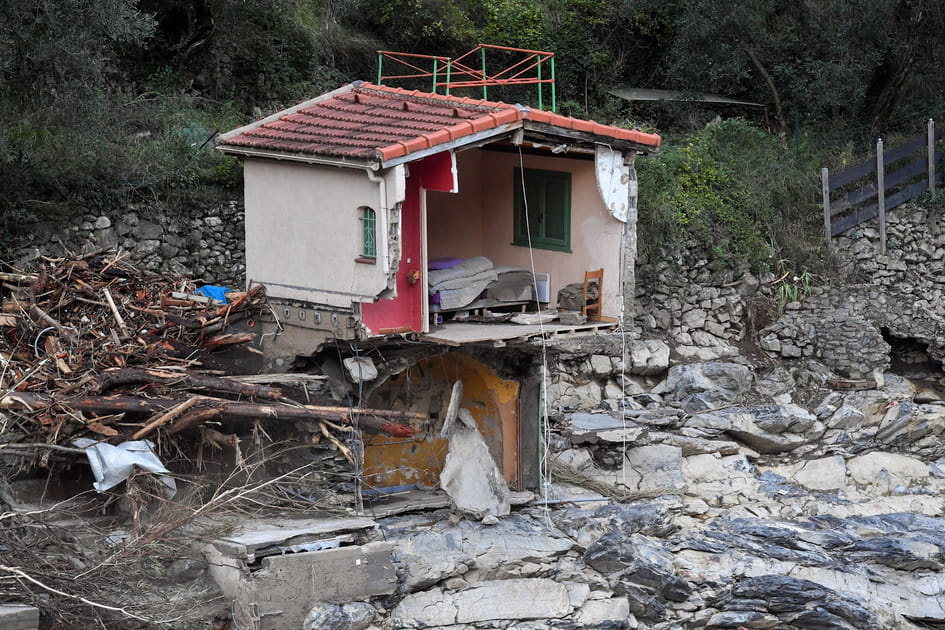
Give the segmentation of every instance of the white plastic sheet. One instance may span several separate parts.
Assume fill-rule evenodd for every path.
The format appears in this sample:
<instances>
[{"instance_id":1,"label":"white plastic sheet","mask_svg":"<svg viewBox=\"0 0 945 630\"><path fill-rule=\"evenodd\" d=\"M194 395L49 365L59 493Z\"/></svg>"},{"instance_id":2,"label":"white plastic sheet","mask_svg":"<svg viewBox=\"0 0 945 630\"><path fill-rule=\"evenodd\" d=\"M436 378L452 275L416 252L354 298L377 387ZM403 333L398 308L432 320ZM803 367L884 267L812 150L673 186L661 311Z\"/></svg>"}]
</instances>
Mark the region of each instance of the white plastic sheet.
<instances>
[{"instance_id":1,"label":"white plastic sheet","mask_svg":"<svg viewBox=\"0 0 945 630\"><path fill-rule=\"evenodd\" d=\"M143 470L155 473L166 488L165 493L171 499L176 493L176 483L169 475L169 471L153 452L153 445L149 440L129 441L116 445L100 443L88 438L76 438L72 443L77 447L85 450L96 481L93 485L98 491L103 492L117 485L131 476L136 466Z\"/></svg>"}]
</instances>

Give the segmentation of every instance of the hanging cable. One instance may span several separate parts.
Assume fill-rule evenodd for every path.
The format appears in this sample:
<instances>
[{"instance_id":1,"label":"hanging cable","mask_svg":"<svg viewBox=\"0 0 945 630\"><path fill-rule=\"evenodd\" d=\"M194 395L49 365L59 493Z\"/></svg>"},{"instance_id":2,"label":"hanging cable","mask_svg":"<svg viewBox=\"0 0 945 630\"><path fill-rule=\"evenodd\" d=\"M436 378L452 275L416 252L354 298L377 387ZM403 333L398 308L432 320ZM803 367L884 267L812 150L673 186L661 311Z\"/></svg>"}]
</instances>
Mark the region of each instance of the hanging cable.
<instances>
[{"instance_id":1,"label":"hanging cable","mask_svg":"<svg viewBox=\"0 0 945 630\"><path fill-rule=\"evenodd\" d=\"M528 200L525 188L525 181L522 148L518 147L520 182L522 192L521 196L525 219L525 224L531 272L533 280L533 289L539 309L538 321L541 339L542 359L539 393L540 410L539 415L539 432L541 436L539 458L539 481L541 494L544 500L543 507L546 520L551 524L549 504L549 489L551 485L551 465L548 453L550 447L551 429L548 420L548 405L547 401L548 381L547 340L541 315L540 302L537 302L539 295L531 233Z\"/></svg>"}]
</instances>

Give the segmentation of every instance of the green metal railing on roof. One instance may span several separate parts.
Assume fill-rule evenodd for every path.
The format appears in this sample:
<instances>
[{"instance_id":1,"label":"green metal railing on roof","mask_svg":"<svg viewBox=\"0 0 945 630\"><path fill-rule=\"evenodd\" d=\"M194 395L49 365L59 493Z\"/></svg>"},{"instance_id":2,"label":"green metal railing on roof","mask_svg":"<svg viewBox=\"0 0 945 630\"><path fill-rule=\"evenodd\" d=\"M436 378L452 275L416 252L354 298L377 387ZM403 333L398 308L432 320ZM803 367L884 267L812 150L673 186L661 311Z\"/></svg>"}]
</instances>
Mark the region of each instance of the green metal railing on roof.
<instances>
[{"instance_id":1,"label":"green metal railing on roof","mask_svg":"<svg viewBox=\"0 0 945 630\"><path fill-rule=\"evenodd\" d=\"M550 86L551 111L557 113L554 53L509 47L482 44L456 58L440 56L386 51L378 51L377 85L381 85L390 80L429 79L432 93L437 93L441 87L447 96L454 90L464 88L482 88L482 99L488 99L488 87L532 85L537 85L538 109L543 109L543 89L546 84ZM491 74L487 70L487 51L503 52L518 56L518 60ZM383 70L384 60L396 63L406 74L385 75ZM550 70L550 79L543 76L543 65ZM468 65L475 61L478 53L479 69ZM424 62L428 67L421 67Z\"/></svg>"}]
</instances>

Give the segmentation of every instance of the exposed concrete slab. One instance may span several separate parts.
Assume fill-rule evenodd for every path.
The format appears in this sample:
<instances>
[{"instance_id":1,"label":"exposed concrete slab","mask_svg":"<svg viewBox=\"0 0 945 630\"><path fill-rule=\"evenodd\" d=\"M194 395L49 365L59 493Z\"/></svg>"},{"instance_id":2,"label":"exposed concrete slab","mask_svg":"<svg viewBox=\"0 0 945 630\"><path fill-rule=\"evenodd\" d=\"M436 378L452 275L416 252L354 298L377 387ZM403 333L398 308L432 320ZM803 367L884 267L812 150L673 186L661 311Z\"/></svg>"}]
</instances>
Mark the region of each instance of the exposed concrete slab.
<instances>
[{"instance_id":1,"label":"exposed concrete slab","mask_svg":"<svg viewBox=\"0 0 945 630\"><path fill-rule=\"evenodd\" d=\"M37 608L21 604L2 604L0 607L0 627L4 630L38 630L39 624L39 611Z\"/></svg>"},{"instance_id":2,"label":"exposed concrete slab","mask_svg":"<svg viewBox=\"0 0 945 630\"><path fill-rule=\"evenodd\" d=\"M351 544L363 530L374 529L375 523L371 518L345 518L299 519L258 519L241 523L237 529L205 546L210 573L225 596L233 601L234 616L243 630L298 630L315 602L342 603L365 600L373 596L393 593L397 583L392 557L392 546L387 543L371 543L361 546ZM310 550L321 545L337 548Z\"/></svg>"},{"instance_id":3,"label":"exposed concrete slab","mask_svg":"<svg viewBox=\"0 0 945 630\"><path fill-rule=\"evenodd\" d=\"M341 533L372 529L376 525L372 518L348 518L294 519L253 519L242 522L234 531L215 540L213 544L223 553L230 557L242 559L253 562L257 556L279 553L281 548L327 539Z\"/></svg>"},{"instance_id":4,"label":"exposed concrete slab","mask_svg":"<svg viewBox=\"0 0 945 630\"><path fill-rule=\"evenodd\" d=\"M397 585L396 573L392 559L392 544L382 542L322 551L289 554L264 558L260 570L243 572L228 584L236 586L236 593L225 593L234 599L234 615L243 630L295 630L300 627L312 606L318 602L341 603L366 600L375 596L393 593Z\"/></svg>"}]
</instances>

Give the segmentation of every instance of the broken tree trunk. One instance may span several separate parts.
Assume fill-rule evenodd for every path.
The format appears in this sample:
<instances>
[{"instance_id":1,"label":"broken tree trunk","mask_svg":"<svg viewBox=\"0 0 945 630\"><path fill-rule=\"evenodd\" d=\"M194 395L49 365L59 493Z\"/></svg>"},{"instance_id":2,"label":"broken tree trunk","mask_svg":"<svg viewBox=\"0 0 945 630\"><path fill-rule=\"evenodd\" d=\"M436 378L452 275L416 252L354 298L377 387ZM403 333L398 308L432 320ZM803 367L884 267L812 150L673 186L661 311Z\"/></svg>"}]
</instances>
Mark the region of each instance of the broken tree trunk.
<instances>
[{"instance_id":1,"label":"broken tree trunk","mask_svg":"<svg viewBox=\"0 0 945 630\"><path fill-rule=\"evenodd\" d=\"M170 429L169 433L176 433L212 419L222 418L239 419L306 420L328 419L352 424L352 417L359 427L370 433L381 433L404 438L413 436L417 431L409 426L390 421L384 418L420 419L427 420L427 415L375 409L364 409L307 405L291 406L243 402L206 398L193 406L188 413L182 415ZM75 410L110 414L124 412L129 413L162 414L181 404L180 400L166 399L152 399L122 396L84 396L58 400L52 396L31 392L15 392L0 398L0 409L30 409L59 405Z\"/></svg>"},{"instance_id":2,"label":"broken tree trunk","mask_svg":"<svg viewBox=\"0 0 945 630\"><path fill-rule=\"evenodd\" d=\"M198 389L272 400L279 400L283 397L280 389L267 386L241 382L227 378L211 376L192 372L178 372L155 369L135 368L112 368L106 370L99 380L98 393L103 393L114 387L126 384L143 382L181 385L189 389Z\"/></svg>"}]
</instances>

